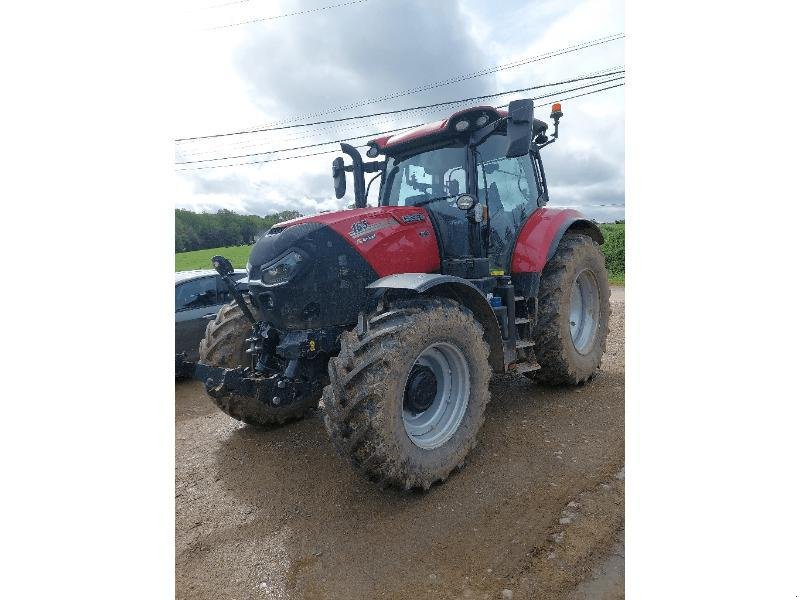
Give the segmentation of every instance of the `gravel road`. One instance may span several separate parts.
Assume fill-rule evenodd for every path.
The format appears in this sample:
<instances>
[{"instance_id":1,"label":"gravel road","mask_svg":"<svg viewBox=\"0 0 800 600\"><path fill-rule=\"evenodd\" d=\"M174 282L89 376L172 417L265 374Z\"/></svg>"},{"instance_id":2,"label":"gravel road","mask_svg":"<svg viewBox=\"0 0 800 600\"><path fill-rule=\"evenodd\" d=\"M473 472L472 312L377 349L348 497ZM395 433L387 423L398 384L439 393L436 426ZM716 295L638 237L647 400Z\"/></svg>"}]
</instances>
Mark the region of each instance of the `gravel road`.
<instances>
[{"instance_id":1,"label":"gravel road","mask_svg":"<svg viewBox=\"0 0 800 600\"><path fill-rule=\"evenodd\" d=\"M208 599L381 598L522 598L607 599L624 597L624 289L613 289L611 331L600 374L587 385L575 388L545 388L520 377L496 377L491 384L492 397L477 448L468 456L466 467L426 493L382 491L360 478L334 453L320 418L312 418L277 429L260 430L240 424L214 409L198 382L176 384L176 598Z\"/></svg>"}]
</instances>

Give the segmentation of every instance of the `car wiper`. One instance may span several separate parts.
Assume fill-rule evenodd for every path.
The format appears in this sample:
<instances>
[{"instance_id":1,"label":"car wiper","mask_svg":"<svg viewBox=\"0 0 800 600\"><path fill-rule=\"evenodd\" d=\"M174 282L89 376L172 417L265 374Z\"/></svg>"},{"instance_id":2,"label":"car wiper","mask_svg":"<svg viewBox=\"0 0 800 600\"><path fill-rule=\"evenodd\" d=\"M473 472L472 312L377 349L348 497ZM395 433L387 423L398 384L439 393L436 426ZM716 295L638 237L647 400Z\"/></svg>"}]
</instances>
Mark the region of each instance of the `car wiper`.
<instances>
[{"instance_id":1,"label":"car wiper","mask_svg":"<svg viewBox=\"0 0 800 600\"><path fill-rule=\"evenodd\" d=\"M456 197L452 195L446 196L427 199L422 200L414 204L414 206L423 206L434 202L448 199Z\"/></svg>"}]
</instances>

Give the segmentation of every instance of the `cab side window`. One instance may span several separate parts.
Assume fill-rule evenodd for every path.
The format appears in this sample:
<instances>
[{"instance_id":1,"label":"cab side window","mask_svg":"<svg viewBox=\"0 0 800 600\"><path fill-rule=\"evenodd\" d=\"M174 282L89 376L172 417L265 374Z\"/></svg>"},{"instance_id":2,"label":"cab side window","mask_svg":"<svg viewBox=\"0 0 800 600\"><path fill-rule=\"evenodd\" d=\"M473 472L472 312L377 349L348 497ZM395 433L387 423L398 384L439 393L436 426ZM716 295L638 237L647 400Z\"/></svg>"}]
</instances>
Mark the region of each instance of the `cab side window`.
<instances>
[{"instance_id":1,"label":"cab side window","mask_svg":"<svg viewBox=\"0 0 800 600\"><path fill-rule=\"evenodd\" d=\"M176 312L186 310L210 306L217 304L217 287L215 277L205 277L199 279L188 281L176 286Z\"/></svg>"},{"instance_id":2,"label":"cab side window","mask_svg":"<svg viewBox=\"0 0 800 600\"><path fill-rule=\"evenodd\" d=\"M520 213L524 211L530 214L536 207L536 201L538 197L532 163L528 156L513 158L498 158L481 163L482 168L485 175L485 184L480 172L479 184L482 189L484 201L488 204L490 215L502 210L508 213Z\"/></svg>"}]
</instances>

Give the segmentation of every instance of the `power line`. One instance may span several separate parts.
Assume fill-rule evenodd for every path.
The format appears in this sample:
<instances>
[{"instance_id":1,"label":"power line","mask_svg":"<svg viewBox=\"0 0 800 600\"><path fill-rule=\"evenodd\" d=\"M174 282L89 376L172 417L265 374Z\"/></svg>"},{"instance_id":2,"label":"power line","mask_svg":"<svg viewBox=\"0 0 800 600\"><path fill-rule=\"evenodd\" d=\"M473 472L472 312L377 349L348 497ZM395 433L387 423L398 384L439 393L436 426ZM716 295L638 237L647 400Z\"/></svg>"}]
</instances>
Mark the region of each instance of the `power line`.
<instances>
[{"instance_id":1,"label":"power line","mask_svg":"<svg viewBox=\"0 0 800 600\"><path fill-rule=\"evenodd\" d=\"M179 150L179 158L183 159L194 156L212 155L228 150L228 152L243 151L253 148L261 148L272 140L268 138L256 140L251 137L240 141L227 142L215 145L209 149L188 152L182 149ZM397 123L393 117L378 120L370 119L369 123L345 125L339 123L327 126L317 127L313 129L306 129L304 135L280 138L286 142L294 142L298 140L312 138L324 132L336 132L343 134L357 131L362 127ZM587 77L602 73L608 76L612 75L611 71L624 72L623 65L618 65L600 70L588 73L583 76L576 76L572 79L579 77ZM439 116L441 112L436 108L424 108L417 111L422 115L436 112ZM468 105L472 103L469 99L452 106L450 110L458 110L461 105ZM270 136L272 132L266 132L262 135Z\"/></svg>"},{"instance_id":2,"label":"power line","mask_svg":"<svg viewBox=\"0 0 800 600\"><path fill-rule=\"evenodd\" d=\"M443 106L469 101L479 100L546 87L550 87L583 80L603 77L625 72L622 70L595 75L591 75L550 83L498 93L475 96L461 99L386 111L314 122L279 126L207 135L182 138L177 138L175 142L181 142L248 134L320 125L394 114Z\"/></svg>"},{"instance_id":3,"label":"power line","mask_svg":"<svg viewBox=\"0 0 800 600\"><path fill-rule=\"evenodd\" d=\"M259 161L252 161L239 163L218 165L210 165L195 167L190 167L179 169L175 171L189 171L228 167L262 164L273 162L317 156L327 154L338 153L337 148L323 151L287 157L281 157ZM559 98L559 102L585 96L616 88L626 85L622 82L614 85L571 96L563 97ZM550 102L539 105L535 105L536 108L547 106ZM361 148L367 147L367 144L355 146ZM557 96L557 94L550 94L547 96ZM410 129L416 126L411 126L405 129ZM504 105L497 108L508 106Z\"/></svg>"},{"instance_id":4,"label":"power line","mask_svg":"<svg viewBox=\"0 0 800 600\"><path fill-rule=\"evenodd\" d=\"M333 144L364 138L374 138L379 136L420 126L426 123L419 124L396 128L391 130L374 133L358 135L326 142L322 142L287 148L237 155L188 161L176 162L179 165L245 158L267 154L272 154L282 152L293 151ZM574 91L623 79L625 77L617 77L602 81L561 91L562 92ZM489 95L483 97L493 97L530 90L536 88L524 88L524 89L505 92ZM535 100L555 95L557 93L551 93L543 96L535 97Z\"/></svg>"},{"instance_id":5,"label":"power line","mask_svg":"<svg viewBox=\"0 0 800 600\"><path fill-rule=\"evenodd\" d=\"M338 153L338 148L324 151L288 157L282 157L260 161L254 161L230 164L216 165L211 165L178 169L176 171L198 170L259 164L299 158L305 158L325 154ZM563 101L589 95L600 92L619 87L624 86L624 83L614 85L567 97L562 97L558 100ZM399 131L407 129L412 129L421 125L412 125L395 131ZM366 136L360 136L352 139L360 139L364 137L371 137L379 133ZM333 141L318 145L325 145L334 144L340 142ZM535 105L536 108L547 106L550 102L539 105ZM355 146L358 148L364 148L369 147L365 144ZM539 97L558 96L555 93ZM503 108L509 105L502 105L495 108Z\"/></svg>"},{"instance_id":6,"label":"power line","mask_svg":"<svg viewBox=\"0 0 800 600\"><path fill-rule=\"evenodd\" d=\"M343 7L367 2L370 0L348 0L350 1L300 11L253 19L245 21L208 28L208 30L216 30L255 23L308 14L330 9Z\"/></svg>"},{"instance_id":7,"label":"power line","mask_svg":"<svg viewBox=\"0 0 800 600\"><path fill-rule=\"evenodd\" d=\"M576 44L559 49L546 52L542 54L517 60L510 63L484 68L474 72L455 76L451 78L396 92L379 97L363 100L322 111L299 116L270 124L277 125L288 122L296 121L302 118L320 116L394 99L413 94L461 82L491 74L504 70L518 67L561 55L579 51L584 49L622 39L624 35L622 32Z\"/></svg>"}]
</instances>

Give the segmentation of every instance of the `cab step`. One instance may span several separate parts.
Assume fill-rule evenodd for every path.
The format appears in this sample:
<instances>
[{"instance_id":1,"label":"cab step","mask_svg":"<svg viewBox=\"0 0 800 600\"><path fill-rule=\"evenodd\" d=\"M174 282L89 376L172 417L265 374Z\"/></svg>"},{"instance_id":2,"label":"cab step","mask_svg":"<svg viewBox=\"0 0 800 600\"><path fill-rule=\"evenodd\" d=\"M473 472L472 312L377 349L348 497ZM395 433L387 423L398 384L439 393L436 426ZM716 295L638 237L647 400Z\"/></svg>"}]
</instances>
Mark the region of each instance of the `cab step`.
<instances>
[{"instance_id":1,"label":"cab step","mask_svg":"<svg viewBox=\"0 0 800 600\"><path fill-rule=\"evenodd\" d=\"M530 323L530 319L526 317L516 317L515 320L515 325L518 325Z\"/></svg>"},{"instance_id":2,"label":"cab step","mask_svg":"<svg viewBox=\"0 0 800 600\"><path fill-rule=\"evenodd\" d=\"M538 370L541 368L538 364L527 362L520 362L516 363L514 373L521 374Z\"/></svg>"},{"instance_id":3,"label":"cab step","mask_svg":"<svg viewBox=\"0 0 800 600\"><path fill-rule=\"evenodd\" d=\"M516 349L522 349L532 347L534 346L534 340L520 339L516 341Z\"/></svg>"}]
</instances>

